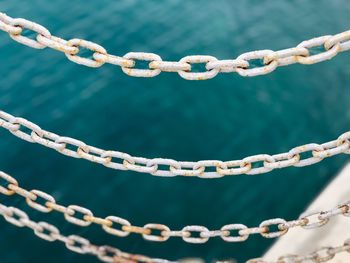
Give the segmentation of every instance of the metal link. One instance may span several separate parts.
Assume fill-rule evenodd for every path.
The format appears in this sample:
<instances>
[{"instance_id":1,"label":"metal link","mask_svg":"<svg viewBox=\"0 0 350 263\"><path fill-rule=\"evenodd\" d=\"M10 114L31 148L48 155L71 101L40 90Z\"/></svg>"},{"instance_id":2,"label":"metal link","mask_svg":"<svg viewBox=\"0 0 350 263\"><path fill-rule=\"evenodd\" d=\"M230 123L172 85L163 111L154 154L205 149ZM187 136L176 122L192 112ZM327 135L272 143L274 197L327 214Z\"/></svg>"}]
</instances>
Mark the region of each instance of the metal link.
<instances>
[{"instance_id":1,"label":"metal link","mask_svg":"<svg viewBox=\"0 0 350 263\"><path fill-rule=\"evenodd\" d=\"M272 170L272 169L269 168L264 166L264 162L265 164L267 162L272 163L276 161L272 158L272 156L265 154L258 154L260 155L256 155L244 158L242 161L244 164L244 166L247 166L252 167L254 162L255 163L263 162L263 165L262 167L255 168L251 168L249 172L246 173L252 175L257 174L266 173Z\"/></svg>"},{"instance_id":2,"label":"metal link","mask_svg":"<svg viewBox=\"0 0 350 263\"><path fill-rule=\"evenodd\" d=\"M350 154L350 131L348 132L347 132L339 136L337 140L337 146L342 146L343 144L347 145L348 150L347 150L343 153Z\"/></svg>"},{"instance_id":3,"label":"metal link","mask_svg":"<svg viewBox=\"0 0 350 263\"><path fill-rule=\"evenodd\" d=\"M313 257L319 262L326 262L334 258L335 254L333 252L332 254L331 248L333 247L323 247L313 252L311 255Z\"/></svg>"},{"instance_id":4,"label":"metal link","mask_svg":"<svg viewBox=\"0 0 350 263\"><path fill-rule=\"evenodd\" d=\"M3 213L2 215L6 221L18 227L23 227L26 225L22 222L25 220L28 220L28 217L26 213L17 208L13 207L8 207L6 213Z\"/></svg>"},{"instance_id":5,"label":"metal link","mask_svg":"<svg viewBox=\"0 0 350 263\"><path fill-rule=\"evenodd\" d=\"M9 189L13 191L18 195L22 196L22 197L30 199L35 200L36 196L36 195L27 190L20 187L16 185L10 184L8 187Z\"/></svg>"},{"instance_id":6,"label":"metal link","mask_svg":"<svg viewBox=\"0 0 350 263\"><path fill-rule=\"evenodd\" d=\"M320 227L328 223L329 222L329 218L322 218L320 212L308 212L303 214L298 218L306 221L306 224L301 226L304 228L307 229L312 229Z\"/></svg>"},{"instance_id":7,"label":"metal link","mask_svg":"<svg viewBox=\"0 0 350 263\"><path fill-rule=\"evenodd\" d=\"M346 51L350 49L350 30L348 31L346 31L339 34L334 35L327 39L324 44L325 49L327 50L331 49L334 45L339 44L339 50L343 52L344 51Z\"/></svg>"},{"instance_id":8,"label":"metal link","mask_svg":"<svg viewBox=\"0 0 350 263\"><path fill-rule=\"evenodd\" d=\"M231 242L242 242L248 239L249 235L241 235L239 231L242 230L248 229L248 227L244 225L240 224L229 224L231 225L226 225L221 228L221 231L226 232L227 230L228 234L226 235L222 235L221 237L224 241ZM230 232L235 230L238 232L239 236L232 236L231 237Z\"/></svg>"},{"instance_id":9,"label":"metal link","mask_svg":"<svg viewBox=\"0 0 350 263\"><path fill-rule=\"evenodd\" d=\"M345 141L344 143L342 142L339 146L337 140L335 140L330 142L322 144L321 146L322 146L324 150L322 151L313 151L312 154L315 157L324 158L322 159L326 158L342 153L346 153L349 148L349 143L348 145Z\"/></svg>"},{"instance_id":10,"label":"metal link","mask_svg":"<svg viewBox=\"0 0 350 263\"><path fill-rule=\"evenodd\" d=\"M183 240L189 243L193 243L198 244L207 242L210 239L207 237L203 237L202 234L210 231L205 227L201 226L191 225L193 226L188 226L184 227L181 231L183 232L187 232L190 234L187 236L183 236ZM197 232L199 233L199 237L191 237L192 233L194 233Z\"/></svg>"},{"instance_id":11,"label":"metal link","mask_svg":"<svg viewBox=\"0 0 350 263\"><path fill-rule=\"evenodd\" d=\"M18 182L14 178L7 174L1 171L0 172L0 178L4 180L7 184L8 185L13 185L18 186ZM14 194L16 192L6 187L5 189L5 187L0 185L0 193L9 196Z\"/></svg>"},{"instance_id":12,"label":"metal link","mask_svg":"<svg viewBox=\"0 0 350 263\"><path fill-rule=\"evenodd\" d=\"M233 160L235 161L230 161L224 162L222 167L218 167L217 170L218 173L224 175L236 175L245 174L251 171L252 167L250 163L244 162L242 161L244 160ZM232 167L236 167L237 168L232 168Z\"/></svg>"},{"instance_id":13,"label":"metal link","mask_svg":"<svg viewBox=\"0 0 350 263\"><path fill-rule=\"evenodd\" d=\"M213 68L214 69L211 69L206 72L187 72L182 70L177 73L183 78L189 80L205 80L210 79L216 76L220 71L221 70L217 69ZM206 63L206 64L210 62L217 61L216 57L210 56L201 56L196 55L192 56L187 56L183 58L178 62L183 63L192 64L199 63Z\"/></svg>"},{"instance_id":14,"label":"metal link","mask_svg":"<svg viewBox=\"0 0 350 263\"><path fill-rule=\"evenodd\" d=\"M298 160L300 160L293 166L300 167L311 165L319 162L323 160L323 158L316 156L314 156L314 152L320 152L324 151L323 147L321 145L313 143L312 143L310 144L309 144L297 147L294 148L289 151L289 157L290 159L294 157L292 156L298 156ZM301 160L300 155L301 153L305 153L307 152L311 152L313 156L306 159Z\"/></svg>"},{"instance_id":15,"label":"metal link","mask_svg":"<svg viewBox=\"0 0 350 263\"><path fill-rule=\"evenodd\" d=\"M296 56L298 62L302 64L312 64L321 62L332 58L338 54L340 50L340 46L339 41L338 43L334 43L334 45L329 49L324 52L309 56L305 57L306 56ZM325 42L331 38L331 36L327 35L328 36L324 36L315 38L301 42L297 47L301 47L309 49L312 48L325 45Z\"/></svg>"},{"instance_id":16,"label":"metal link","mask_svg":"<svg viewBox=\"0 0 350 263\"><path fill-rule=\"evenodd\" d=\"M82 158L90 161L93 162L101 164L105 164L111 161L111 158L107 157L101 157L101 156L104 152L104 150L95 147L89 146L88 146L81 148L79 147L77 150L77 154Z\"/></svg>"},{"instance_id":17,"label":"metal link","mask_svg":"<svg viewBox=\"0 0 350 263\"><path fill-rule=\"evenodd\" d=\"M36 23L21 18L17 18L12 20L10 25L16 27L20 27L22 30L19 34L11 34L10 32L10 37L16 41L27 46L38 49L42 49L46 47L46 46L42 44L36 39L34 40L20 34L23 32L23 29L25 29L33 31L37 33L37 35L42 35L48 38L50 38L51 34L46 28Z\"/></svg>"},{"instance_id":18,"label":"metal link","mask_svg":"<svg viewBox=\"0 0 350 263\"><path fill-rule=\"evenodd\" d=\"M272 158L276 161L272 162L264 161L264 166L270 169L278 169L285 168L290 166L294 166L296 164L300 161L300 156L299 154L295 155L294 156L289 153L282 153L280 154L272 155Z\"/></svg>"},{"instance_id":19,"label":"metal link","mask_svg":"<svg viewBox=\"0 0 350 263\"><path fill-rule=\"evenodd\" d=\"M160 74L161 70L159 69L135 69L133 64L133 66L131 67L122 67L123 72L130 76L139 77L154 77ZM155 61L162 61L161 57L157 55L152 53L136 52L130 52L123 56L123 58L127 59L132 60L151 61L151 63Z\"/></svg>"},{"instance_id":20,"label":"metal link","mask_svg":"<svg viewBox=\"0 0 350 263\"><path fill-rule=\"evenodd\" d=\"M287 233L288 229L289 228L281 229L280 224L285 225L287 222L283 219L278 218L276 219L272 219L264 221L258 226L261 228L267 228L267 232L262 232L261 235L266 238L274 238L279 237ZM269 228L274 225L277 225L279 230L280 231L270 232Z\"/></svg>"},{"instance_id":21,"label":"metal link","mask_svg":"<svg viewBox=\"0 0 350 263\"><path fill-rule=\"evenodd\" d=\"M41 133L39 136L36 132L32 132L31 135L31 137L35 143L37 143L49 148L53 149L60 152L64 150L66 146L65 144L55 142L61 137L53 133L41 130L42 135Z\"/></svg>"},{"instance_id":22,"label":"metal link","mask_svg":"<svg viewBox=\"0 0 350 263\"><path fill-rule=\"evenodd\" d=\"M65 44L70 47L74 47L78 49L82 47L87 49L91 51L95 54L97 53L106 55L107 51L101 46L95 43L88 41L80 39L72 39L68 41ZM101 66L106 62L102 60L98 60L87 58L81 57L77 55L75 54L77 53L65 53L68 59L78 64L84 65L90 67L99 67Z\"/></svg>"},{"instance_id":23,"label":"metal link","mask_svg":"<svg viewBox=\"0 0 350 263\"><path fill-rule=\"evenodd\" d=\"M43 239L50 242L56 241L56 237L59 233L59 230L55 227L45 222L40 222L36 225L40 226L40 230L37 230L39 229L34 230L35 235L36 235L42 239ZM45 230L48 231L48 234L44 233Z\"/></svg>"},{"instance_id":24,"label":"metal link","mask_svg":"<svg viewBox=\"0 0 350 263\"><path fill-rule=\"evenodd\" d=\"M8 34L13 35L19 35L21 34L23 29L21 27L17 26L13 26L5 23L1 21L0 22L0 30L1 30L8 33Z\"/></svg>"},{"instance_id":25,"label":"metal link","mask_svg":"<svg viewBox=\"0 0 350 263\"><path fill-rule=\"evenodd\" d=\"M34 48L43 48L48 47L64 53L73 62L90 67L99 67L106 63L120 66L124 72L128 75L136 77L152 77L156 76L162 72L176 72L183 78L189 80L204 80L213 78L220 72L224 73L235 72L242 76L246 76L250 77L270 73L280 66L284 66L296 63L307 64L314 64L325 60L330 59L339 53L350 50L350 31L346 31L332 36L329 35L315 38L301 42L297 47L293 47L276 51L268 50L263 50L253 51L242 54L234 59L219 60L212 56L196 55L184 57L178 61L163 61L160 56L152 53L136 52L130 52L122 57L110 54L101 46L97 44L86 40L78 39L73 39L68 41L52 35L46 28L36 23L20 18L12 18L0 12L0 29L10 35L14 40ZM92 58L85 58L77 55L81 46L93 51ZM149 65L147 69L135 69L135 60L143 60L150 61ZM191 72L193 63L205 63L206 72ZM31 39L22 35L23 29L31 30L37 33L36 39ZM309 48L324 46L325 51L314 55L310 55ZM256 59L262 60L264 65L260 67L252 67L248 61Z\"/></svg>"},{"instance_id":26,"label":"metal link","mask_svg":"<svg viewBox=\"0 0 350 263\"><path fill-rule=\"evenodd\" d=\"M46 205L48 203L46 202L55 203L55 199L50 195L47 194L47 193L37 190L31 190L30 193L34 194L36 197L37 198L33 199L27 197L26 200L27 204L31 207L41 212L47 213L52 211L52 208L51 208ZM45 200L45 206L42 205L35 202L37 199L38 196Z\"/></svg>"},{"instance_id":27,"label":"metal link","mask_svg":"<svg viewBox=\"0 0 350 263\"><path fill-rule=\"evenodd\" d=\"M204 170L205 172L205 167L201 166L197 166L197 170L193 167L197 164L196 163L188 162L177 162L178 166L177 167L173 166L170 166L170 172L172 172L174 174L184 176L195 176L199 177L203 176Z\"/></svg>"},{"instance_id":28,"label":"metal link","mask_svg":"<svg viewBox=\"0 0 350 263\"><path fill-rule=\"evenodd\" d=\"M74 158L81 158L81 152L79 155L79 149L82 150L87 153L88 151L88 146L83 142L82 141L67 137L59 137L55 142L55 143L64 145L61 147L64 147L58 151L63 154ZM75 148L77 149L73 150L67 148L67 145L72 146Z\"/></svg>"},{"instance_id":29,"label":"metal link","mask_svg":"<svg viewBox=\"0 0 350 263\"><path fill-rule=\"evenodd\" d=\"M237 68L237 73L242 76L254 76L267 74L273 71L277 68L278 64L278 60L271 60L263 66L262 67L248 68L247 69L243 68ZM258 59L268 61L264 58L267 56L272 56L274 55L274 51L270 50L261 50L259 51L253 51L245 53L239 56L238 57L237 59L245 60L249 63L250 60Z\"/></svg>"},{"instance_id":30,"label":"metal link","mask_svg":"<svg viewBox=\"0 0 350 263\"><path fill-rule=\"evenodd\" d=\"M77 253L81 254L85 254L87 253L87 249L85 248L89 247L90 243L88 240L79 236L73 235L69 235L68 238L69 242L66 243L66 247L70 250Z\"/></svg>"},{"instance_id":31,"label":"metal link","mask_svg":"<svg viewBox=\"0 0 350 263\"><path fill-rule=\"evenodd\" d=\"M219 173L218 170L219 168L224 166L225 165L224 162L217 160L205 160L201 161L198 161L193 167L194 170L199 170L199 169L203 170L202 173L204 177L205 178L219 178L224 176L224 175ZM210 172L206 171L206 170L211 167L211 168L215 168L215 172ZM199 175L200 178L202 175Z\"/></svg>"},{"instance_id":32,"label":"metal link","mask_svg":"<svg viewBox=\"0 0 350 263\"><path fill-rule=\"evenodd\" d=\"M228 175L251 174L257 174L266 173L272 170L292 166L298 166L296 167L311 165L324 159L341 153L350 154L350 132L346 132L338 137L338 139L321 144L312 143L296 147L287 152L273 155L265 154L254 155L238 160L229 161L211 160L204 160L195 162L179 161L163 158L158 158L150 159L142 157L134 157L129 154L117 151L106 150L91 146L79 140L68 137L64 137L47 131L42 129L37 125L29 121L22 118L17 118L5 112L0 111L0 126L20 138L27 141L40 144L46 147L51 148L65 155L75 158L82 158L92 162L98 163L110 168L120 170L130 170L143 173L148 173L157 176L164 176L168 177L177 176L196 176L202 178L219 178ZM310 153L312 156L301 160L301 153L305 154ZM23 126L27 130L20 130Z\"/></svg>"},{"instance_id":33,"label":"metal link","mask_svg":"<svg viewBox=\"0 0 350 263\"><path fill-rule=\"evenodd\" d=\"M101 246L100 248L99 246L97 257L98 255L98 259L105 262L115 262L114 259L114 257L118 257L121 253L121 251L120 250L113 247L107 246Z\"/></svg>"},{"instance_id":34,"label":"metal link","mask_svg":"<svg viewBox=\"0 0 350 263\"><path fill-rule=\"evenodd\" d=\"M305 57L309 56L309 50L303 47L295 47L293 48L289 48L277 51L268 55L264 57L264 64L267 64L274 60L277 60L278 64L278 66L284 66L296 63L298 62L296 56L301 56Z\"/></svg>"},{"instance_id":35,"label":"metal link","mask_svg":"<svg viewBox=\"0 0 350 263\"><path fill-rule=\"evenodd\" d=\"M124 167L128 170L139 172L144 172L152 174L156 172L157 167L156 165L150 166L148 164L148 159L140 157L131 157L133 158L124 159L123 164Z\"/></svg>"},{"instance_id":36,"label":"metal link","mask_svg":"<svg viewBox=\"0 0 350 263\"><path fill-rule=\"evenodd\" d=\"M11 133L19 138L32 143L34 142L31 136L32 133L34 132L40 136L42 133L41 128L35 124L22 118L12 118L10 121L10 123L14 125L18 125L18 129L14 130L10 130ZM23 127L27 128L30 132L29 133L19 130Z\"/></svg>"},{"instance_id":37,"label":"metal link","mask_svg":"<svg viewBox=\"0 0 350 263\"><path fill-rule=\"evenodd\" d=\"M92 223L90 221L86 221L84 216L88 216L92 217L93 215L91 211L85 208L75 205L69 205L67 208L72 211L74 212L72 213L69 212L64 214L66 220L71 223L81 226L88 226ZM83 220L75 217L74 216L76 212L83 214Z\"/></svg>"},{"instance_id":38,"label":"metal link","mask_svg":"<svg viewBox=\"0 0 350 263\"><path fill-rule=\"evenodd\" d=\"M123 230L119 230L111 227L115 224L114 223L116 223L122 226L131 226L130 222L122 218L114 216L109 216L105 218L113 223L111 226L102 225L103 228L107 233L121 237L125 237L129 235L130 233Z\"/></svg>"},{"instance_id":39,"label":"metal link","mask_svg":"<svg viewBox=\"0 0 350 263\"><path fill-rule=\"evenodd\" d=\"M144 234L142 235L144 239L150 241L163 242L169 239L169 236L163 235L164 232L170 232L170 228L164 225L160 224L147 224L142 228L148 229L152 232L151 233L154 231L152 230L157 230L161 231L159 236L153 234Z\"/></svg>"}]
</instances>

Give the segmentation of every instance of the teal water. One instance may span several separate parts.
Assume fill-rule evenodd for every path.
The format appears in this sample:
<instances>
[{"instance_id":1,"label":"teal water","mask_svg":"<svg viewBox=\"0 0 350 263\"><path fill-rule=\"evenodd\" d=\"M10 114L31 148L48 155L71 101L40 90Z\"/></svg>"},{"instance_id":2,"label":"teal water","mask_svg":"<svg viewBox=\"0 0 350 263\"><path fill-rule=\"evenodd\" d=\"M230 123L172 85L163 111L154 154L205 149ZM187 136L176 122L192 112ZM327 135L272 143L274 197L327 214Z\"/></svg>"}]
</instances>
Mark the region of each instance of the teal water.
<instances>
[{"instance_id":1,"label":"teal water","mask_svg":"<svg viewBox=\"0 0 350 263\"><path fill-rule=\"evenodd\" d=\"M51 131L82 140L102 148L116 149L140 156L172 158L182 160L216 159L229 160L260 153L279 153L301 144L331 140L350 128L349 91L350 53L342 53L332 60L312 66L294 65L278 69L269 75L252 78L243 78L234 74L223 74L211 80L199 82L183 80L175 73L163 73L154 79L132 78L124 74L118 67L106 65L96 70L69 62L63 54L47 49L38 51L16 43L0 31L0 104L2 109L16 116L22 116ZM119 215L138 225L150 222L164 223L180 230L184 225L199 224L215 229L226 223L243 223L251 227L266 219L275 217L296 218L348 160L346 156L337 156L310 167L285 169L258 176L239 176L213 180L190 178L160 178L138 173L112 170L83 160L75 160L48 149L19 140L4 130L0 130L0 169L15 176L25 188L43 190L52 194L62 204L77 204L90 208L98 216ZM112 54L122 55L130 51L154 52L169 60L176 60L189 54L210 54L222 59L235 57L244 52L257 49L279 49L293 46L306 39L321 35L338 33L348 29L350 5L344 0L311 2L307 1L230 1L226 0L208 1L129 1L125 0L75 1L61 0L53 1L35 0L27 1L1 0L0 9L13 17L24 17L47 26L52 33L67 39L75 37L89 40L102 44ZM79 234L98 244L109 244L130 252L171 259L177 259L192 256L208 260L228 258L243 260L260 255L274 242L255 235L244 243L226 243L219 239L214 239L203 245L188 244L176 238L164 243L150 243L135 235L123 239L106 234L97 227L81 228L65 222L60 214L47 215L28 209L22 198L5 198L1 195L0 201L8 205L15 205L28 212L33 219L47 221L58 225L64 234ZM4 263L35 262L98 262L94 257L78 255L67 251L62 244L43 241L35 237L31 231L11 226L0 219L0 261Z\"/></svg>"}]
</instances>

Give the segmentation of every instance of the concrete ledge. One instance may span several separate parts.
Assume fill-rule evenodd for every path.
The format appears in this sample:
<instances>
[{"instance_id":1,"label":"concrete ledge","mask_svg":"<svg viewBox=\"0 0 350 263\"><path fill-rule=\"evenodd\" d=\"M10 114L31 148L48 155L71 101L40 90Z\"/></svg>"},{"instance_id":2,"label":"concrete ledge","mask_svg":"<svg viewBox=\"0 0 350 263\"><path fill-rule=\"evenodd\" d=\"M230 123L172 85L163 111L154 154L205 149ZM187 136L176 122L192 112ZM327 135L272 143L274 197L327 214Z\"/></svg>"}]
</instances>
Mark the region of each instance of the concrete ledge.
<instances>
[{"instance_id":1,"label":"concrete ledge","mask_svg":"<svg viewBox=\"0 0 350 263\"><path fill-rule=\"evenodd\" d=\"M312 230L306 230L299 228L291 229L289 233L278 240L267 252L264 256L264 259L269 260L276 260L280 255L289 254L300 254L302 255L310 253L323 246L334 246L341 245L346 239L350 238L350 217L338 216L331 219L328 224L320 228ZM350 162L340 173L325 189L314 201L306 211L311 211L326 210L339 204L350 200ZM341 253L329 262L336 263L350 263L350 253Z\"/></svg>"}]
</instances>

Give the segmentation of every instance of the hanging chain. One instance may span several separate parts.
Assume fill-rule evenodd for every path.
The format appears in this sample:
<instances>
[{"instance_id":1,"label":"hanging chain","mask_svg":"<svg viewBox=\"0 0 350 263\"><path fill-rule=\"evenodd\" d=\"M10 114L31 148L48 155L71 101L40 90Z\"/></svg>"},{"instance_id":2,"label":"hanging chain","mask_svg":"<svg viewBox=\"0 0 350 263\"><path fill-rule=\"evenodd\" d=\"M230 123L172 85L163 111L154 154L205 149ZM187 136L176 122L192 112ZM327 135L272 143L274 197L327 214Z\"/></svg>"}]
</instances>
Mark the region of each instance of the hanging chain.
<instances>
[{"instance_id":1,"label":"hanging chain","mask_svg":"<svg viewBox=\"0 0 350 263\"><path fill-rule=\"evenodd\" d=\"M344 245L334 246L330 246L322 247L306 255L302 255L290 254L282 256L280 256L277 260L273 261L266 261L262 258L258 258L249 260L245 263L320 263L327 262L331 260L338 254L345 252L350 253L350 239L348 239L342 244Z\"/></svg>"},{"instance_id":2,"label":"hanging chain","mask_svg":"<svg viewBox=\"0 0 350 263\"><path fill-rule=\"evenodd\" d=\"M312 64L331 59L339 53L350 50L350 30L334 35L328 35L319 37L304 41L294 47L277 51L267 50L261 50L244 53L234 59L220 60L212 56L198 55L187 56L177 61L163 61L160 56L152 53L136 52L130 52L121 57L109 54L103 47L95 43L81 39L72 39L68 41L52 35L45 27L34 22L21 18L12 18L0 12L0 30L7 32L13 40L33 48L42 49L47 47L64 53L68 59L76 63L90 67L99 67L106 63L120 66L123 72L130 76L139 77L152 77L156 76L162 72L176 72L183 78L189 80L205 80L213 78L219 73L224 73L235 72L242 76L254 76L267 74L273 71L278 67L297 63L304 64ZM192 64L205 64L205 72L194 72L192 68ZM80 49L87 49L94 53L91 57L84 57L79 55ZM148 68L136 68L136 61L149 61ZM26 29L36 34L35 38L26 37L23 33ZM260 60L263 66L255 66L250 62L253 60ZM311 50L320 48L324 49L314 54Z\"/></svg>"},{"instance_id":3,"label":"hanging chain","mask_svg":"<svg viewBox=\"0 0 350 263\"><path fill-rule=\"evenodd\" d=\"M59 241L65 244L66 248L76 253L95 255L101 262L118 263L135 263L139 262L150 263L173 263L177 262L181 263L181 261L170 261L163 259L158 259L150 258L147 256L136 254L131 254L123 252L116 248L109 246L99 246L91 244L90 241L80 236L74 235L66 236L61 234L57 227L46 222L38 222L32 221L24 211L14 207L10 207L0 204L0 215L8 222L18 227L26 227L32 229L35 235L44 240L50 242ZM338 254L344 252L350 253L350 239L345 241L343 245L322 247L307 255L302 256L293 254L285 255L280 257L275 261L266 261L262 258L257 258L249 260L246 263L318 263L326 262L334 258Z\"/></svg>"},{"instance_id":4,"label":"hanging chain","mask_svg":"<svg viewBox=\"0 0 350 263\"><path fill-rule=\"evenodd\" d=\"M15 207L9 207L0 203L0 215L8 222L18 227L26 227L32 229L35 235L44 240L50 242L59 241L65 244L66 248L78 254L88 254L96 256L99 260L104 262L127 263L145 262L146 263L170 263L171 261L160 259L154 259L141 255L130 254L110 246L98 246L90 243L90 241L80 236L74 235L65 236L61 234L58 228L53 225L46 222L36 222L31 220L25 212Z\"/></svg>"},{"instance_id":5,"label":"hanging chain","mask_svg":"<svg viewBox=\"0 0 350 263\"><path fill-rule=\"evenodd\" d=\"M3 111L0 111L0 127L3 127L14 135L26 141L33 143L37 143L49 148L53 149L65 155L75 158L81 158L96 163L101 164L109 168L120 170L128 170L160 176L170 177L177 176L196 176L202 178L217 178L229 175L249 174L249 175L266 173L276 169L292 166L299 167L311 165L320 162L325 158L340 154L350 154L350 131L342 134L335 140L321 144L311 143L293 148L289 152L272 155L264 154L260 154L247 157L241 160L226 161L212 160L204 160L195 162L183 161L178 161L171 159L158 158L150 159L142 157L135 157L123 152L106 150L90 146L79 140L68 137L64 137L42 129L37 125L25 119L13 116Z\"/></svg>"},{"instance_id":6,"label":"hanging chain","mask_svg":"<svg viewBox=\"0 0 350 263\"><path fill-rule=\"evenodd\" d=\"M147 224L142 227L132 225L129 221L117 216L108 216L104 218L94 216L92 211L86 208L76 205L64 206L56 203L55 198L45 192L38 190L27 190L19 186L17 180L9 175L0 171L0 193L9 196L16 194L25 198L26 202L31 208L44 213L48 213L55 211L62 213L67 222L83 227L86 227L95 224L101 226L104 231L112 235L120 237L125 237L132 233L141 235L145 240L159 242L165 242L171 237L181 237L185 242L198 244L207 242L210 238L219 237L227 242L242 242L247 240L250 235L259 234L263 237L268 238L276 238L286 234L289 229L300 226L306 229L312 229L321 227L329 222L330 218L340 215L350 217L350 202L341 204L327 211L320 211L303 214L296 220L289 221L279 218L265 220L256 227L248 227L242 224L231 224L225 225L218 230L210 230L204 226L194 225L188 226L176 231L172 230L167 226L162 224L152 223Z\"/></svg>"}]
</instances>

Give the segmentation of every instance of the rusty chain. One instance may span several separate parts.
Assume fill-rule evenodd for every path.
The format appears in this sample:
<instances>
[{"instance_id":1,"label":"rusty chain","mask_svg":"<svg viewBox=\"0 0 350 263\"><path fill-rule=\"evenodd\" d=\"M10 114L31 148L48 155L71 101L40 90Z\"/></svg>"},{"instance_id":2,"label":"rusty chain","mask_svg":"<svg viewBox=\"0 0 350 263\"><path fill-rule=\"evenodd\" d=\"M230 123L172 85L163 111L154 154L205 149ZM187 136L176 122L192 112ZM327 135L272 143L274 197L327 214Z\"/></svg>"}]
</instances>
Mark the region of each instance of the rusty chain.
<instances>
[{"instance_id":1,"label":"rusty chain","mask_svg":"<svg viewBox=\"0 0 350 263\"><path fill-rule=\"evenodd\" d=\"M276 218L263 221L256 227L248 227L242 224L230 224L222 226L219 230L210 230L204 226L194 225L186 226L180 230L173 231L166 225L155 223L150 223L141 227L133 225L126 219L116 216L108 216L104 218L94 216L93 212L86 208L76 205L72 205L64 206L57 203L54 197L40 190L27 190L19 186L17 180L4 172L0 171L0 193L9 196L16 194L25 198L27 205L36 210L45 213L49 213L55 211L62 213L67 222L83 227L86 227L95 224L101 226L104 231L112 235L120 237L125 237L132 233L141 235L145 240L159 242L165 242L171 237L181 237L185 242L198 244L207 242L211 238L219 237L226 242L242 242L247 240L250 235L259 234L263 237L268 238L276 238L286 234L290 228L301 227L308 229L318 228L328 223L331 218L340 215L350 217L350 202L344 203L326 211L320 211L303 214L296 220L292 220L288 221L280 218Z\"/></svg>"},{"instance_id":2,"label":"rusty chain","mask_svg":"<svg viewBox=\"0 0 350 263\"><path fill-rule=\"evenodd\" d=\"M336 246L328 246L322 247L317 249L311 253L304 255L289 254L281 256L275 261L267 261L262 258L249 259L246 263L320 263L327 262L333 259L336 255L341 253L346 252L350 253L350 237L342 245Z\"/></svg>"},{"instance_id":3,"label":"rusty chain","mask_svg":"<svg viewBox=\"0 0 350 263\"><path fill-rule=\"evenodd\" d=\"M213 78L219 73L224 73L235 72L242 76L254 76L267 74L273 71L278 67L297 63L304 64L312 64L331 59L339 53L350 50L350 30L334 35L328 35L319 37L304 41L294 47L277 51L267 50L263 50L253 51L242 54L234 59L219 60L213 56L199 55L186 56L178 61L163 61L160 56L152 53L136 52L130 52L121 57L109 54L103 47L95 43L81 39L75 39L65 40L55 36L51 35L48 29L34 22L21 18L12 18L5 14L0 12L0 30L7 32L12 39L27 46L38 49L42 49L47 47L64 53L68 59L76 63L90 67L100 67L106 63L120 66L123 72L130 76L139 77L153 77L158 75L162 72L176 72L183 78L189 80L205 80ZM195 72L192 67L193 64L204 64L206 71L200 72ZM81 49L86 49L94 53L91 57L84 57L78 54ZM149 61L148 68L136 68L136 61ZM35 38L31 38L22 34L26 30L32 31L36 34ZM254 66L251 60L257 60L261 61L262 66ZM315 49L324 49L315 53Z\"/></svg>"},{"instance_id":4,"label":"rusty chain","mask_svg":"<svg viewBox=\"0 0 350 263\"><path fill-rule=\"evenodd\" d=\"M134 254L130 254L113 247L104 245L105 246L98 246L90 243L90 241L78 235L70 235L68 236L62 235L57 227L44 221L38 222L32 221L25 212L15 207L9 207L0 203L0 215L8 222L18 227L26 227L33 230L34 234L38 237L49 242L59 241L65 244L66 248L78 254L88 254L96 256L101 262L128 263L134 263L138 262L151 263L170 263L171 261L160 259L154 259L146 256Z\"/></svg>"},{"instance_id":5,"label":"rusty chain","mask_svg":"<svg viewBox=\"0 0 350 263\"><path fill-rule=\"evenodd\" d=\"M3 111L0 111L0 126L12 133L14 135L26 141L33 143L37 143L49 148L53 149L65 155L75 158L81 158L96 163L101 164L109 168L120 170L128 170L160 176L170 177L175 176L196 176L202 178L217 178L229 175L249 174L249 175L266 173L276 169L292 166L299 167L311 165L320 162L325 158L340 154L350 154L350 131L344 133L335 140L321 144L311 143L293 148L289 152L272 155L266 154L260 154L247 157L241 160L226 161L212 160L204 160L195 162L183 161L177 161L172 159L158 158L150 159L142 157L137 157L118 151L104 150L96 147L90 146L79 140L68 137L64 137L42 129L37 125L25 119L19 117L15 117Z\"/></svg>"},{"instance_id":6,"label":"rusty chain","mask_svg":"<svg viewBox=\"0 0 350 263\"><path fill-rule=\"evenodd\" d=\"M163 259L157 259L142 255L136 254L130 254L110 246L99 246L91 244L90 241L80 236L74 235L65 236L61 234L57 227L46 222L36 222L31 220L25 212L15 207L9 207L0 203L0 215L8 222L18 227L26 227L33 230L35 235L44 240L50 242L59 241L65 244L66 248L76 253L95 255L101 262L120 263L135 263L139 262L150 263L173 263L177 262L181 263L181 261L170 261ZM302 256L300 255L290 254L279 257L276 261L266 261L262 258L257 258L246 261L246 263L319 263L326 262L334 258L338 254L344 252L350 253L350 239L349 239L339 246L333 246L322 247L307 255Z\"/></svg>"}]
</instances>

